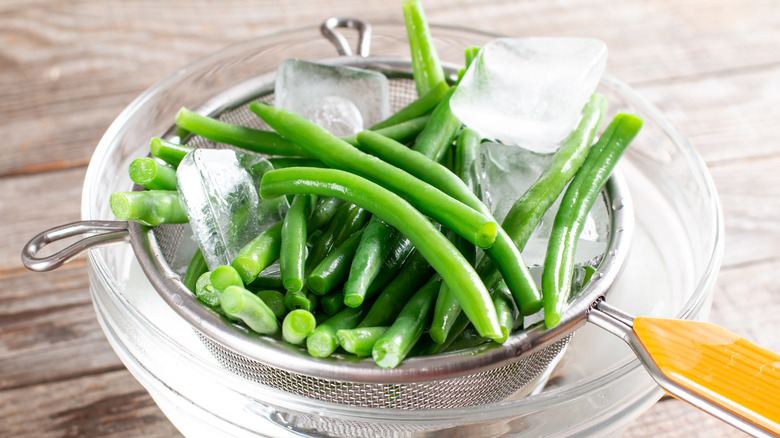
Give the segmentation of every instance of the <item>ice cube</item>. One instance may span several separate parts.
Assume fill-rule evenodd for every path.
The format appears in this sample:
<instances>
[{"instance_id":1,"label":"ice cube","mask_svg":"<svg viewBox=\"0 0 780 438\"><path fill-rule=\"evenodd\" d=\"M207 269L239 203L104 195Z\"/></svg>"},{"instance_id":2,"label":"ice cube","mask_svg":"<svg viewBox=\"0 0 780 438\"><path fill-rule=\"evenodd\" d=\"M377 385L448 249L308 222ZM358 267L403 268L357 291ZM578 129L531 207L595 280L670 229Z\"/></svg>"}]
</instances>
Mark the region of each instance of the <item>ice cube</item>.
<instances>
[{"instance_id":1,"label":"ice cube","mask_svg":"<svg viewBox=\"0 0 780 438\"><path fill-rule=\"evenodd\" d=\"M389 85L386 77L379 72L349 67L327 65L295 59L289 59L282 62L278 68L275 86L275 106L295 112L339 136L352 135L385 119L389 114Z\"/></svg>"},{"instance_id":2,"label":"ice cube","mask_svg":"<svg viewBox=\"0 0 780 438\"><path fill-rule=\"evenodd\" d=\"M257 211L263 211L257 189L263 171L269 169L270 163L261 157L237 151L227 150L196 149L184 157L177 170L177 187L188 216L194 237L202 251L209 269L213 269L220 265L230 264L240 249L274 221L274 218L260 218Z\"/></svg>"},{"instance_id":3,"label":"ice cube","mask_svg":"<svg viewBox=\"0 0 780 438\"><path fill-rule=\"evenodd\" d=\"M499 222L503 220L510 208L535 181L551 160L552 155L543 155L515 146L486 142L480 146L476 172L482 198ZM596 266L606 251L610 229L610 218L604 198L599 196L588 216L577 244L575 255L575 265ZM543 216L522 251L524 261L530 266L543 266L548 242L554 220L560 204L561 196Z\"/></svg>"},{"instance_id":4,"label":"ice cube","mask_svg":"<svg viewBox=\"0 0 780 438\"><path fill-rule=\"evenodd\" d=\"M539 153L551 153L558 149L561 143L576 126L583 106L594 91L605 69L607 54L606 43L597 39L587 38L539 37L535 38L500 38L491 41L484 46L463 77L450 101L452 111L465 125L479 132L486 138L520 146Z\"/></svg>"}]
</instances>

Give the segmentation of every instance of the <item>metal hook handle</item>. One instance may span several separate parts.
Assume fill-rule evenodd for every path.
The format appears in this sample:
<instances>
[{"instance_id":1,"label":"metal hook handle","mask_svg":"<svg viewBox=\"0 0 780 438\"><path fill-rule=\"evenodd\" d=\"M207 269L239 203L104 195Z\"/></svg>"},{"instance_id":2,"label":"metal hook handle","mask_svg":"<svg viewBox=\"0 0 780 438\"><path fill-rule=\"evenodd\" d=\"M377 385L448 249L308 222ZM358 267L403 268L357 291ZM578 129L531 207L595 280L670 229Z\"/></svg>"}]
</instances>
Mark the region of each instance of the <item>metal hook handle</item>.
<instances>
[{"instance_id":1,"label":"metal hook handle","mask_svg":"<svg viewBox=\"0 0 780 438\"><path fill-rule=\"evenodd\" d=\"M331 42L335 47L340 56L354 56L353 52L344 36L335 29L343 28L354 29L358 31L358 40L357 45L358 55L362 57L368 57L370 50L371 29L370 25L360 20L350 18L336 17L326 19L320 27L322 35Z\"/></svg>"},{"instance_id":2,"label":"metal hook handle","mask_svg":"<svg viewBox=\"0 0 780 438\"><path fill-rule=\"evenodd\" d=\"M117 243L127 242L129 240L128 221L78 221L53 228L45 231L32 238L23 248L21 256L23 265L31 270L41 272L55 269L91 248ZM37 253L48 244L70 237L88 233L96 233L77 241L66 248L46 257L36 257Z\"/></svg>"}]
</instances>

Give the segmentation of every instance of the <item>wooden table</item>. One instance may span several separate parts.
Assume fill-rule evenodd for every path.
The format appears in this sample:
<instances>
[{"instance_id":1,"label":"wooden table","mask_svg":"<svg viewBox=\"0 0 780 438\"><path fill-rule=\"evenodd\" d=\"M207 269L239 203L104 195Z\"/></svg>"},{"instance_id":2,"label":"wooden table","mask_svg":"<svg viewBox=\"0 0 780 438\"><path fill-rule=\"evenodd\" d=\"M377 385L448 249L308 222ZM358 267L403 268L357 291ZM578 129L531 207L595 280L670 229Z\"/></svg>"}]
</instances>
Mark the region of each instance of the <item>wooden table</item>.
<instances>
[{"instance_id":1,"label":"wooden table","mask_svg":"<svg viewBox=\"0 0 780 438\"><path fill-rule=\"evenodd\" d=\"M329 15L353 16L366 20L401 19L399 3L379 0L300 0L150 1L6 0L0 6L0 249L0 437L176 436L177 432L117 358L98 327L90 299L84 257L47 274L31 273L19 264L20 247L37 232L79 218L81 188L87 164L97 142L112 120L136 95L181 66L231 43L299 25L317 25ZM780 287L777 278L780 261L780 2L769 0L738 2L726 0L588 1L425 0L430 22L461 25L518 36L535 35L588 36L604 39L610 50L608 70L640 91L667 114L692 141L709 166L719 191L725 216L726 252L710 319L776 351L780 351ZM742 436L739 432L677 401L665 398L639 419L625 435L632 437Z\"/></svg>"}]
</instances>

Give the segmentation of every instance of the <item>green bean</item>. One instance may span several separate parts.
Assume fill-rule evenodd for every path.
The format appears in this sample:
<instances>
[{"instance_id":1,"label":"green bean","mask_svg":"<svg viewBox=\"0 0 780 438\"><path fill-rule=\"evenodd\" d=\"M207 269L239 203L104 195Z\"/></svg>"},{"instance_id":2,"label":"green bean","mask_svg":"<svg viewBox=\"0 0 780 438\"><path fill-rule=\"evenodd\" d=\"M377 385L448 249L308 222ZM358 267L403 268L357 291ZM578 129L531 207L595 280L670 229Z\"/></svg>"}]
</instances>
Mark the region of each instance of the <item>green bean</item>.
<instances>
[{"instance_id":1,"label":"green bean","mask_svg":"<svg viewBox=\"0 0 780 438\"><path fill-rule=\"evenodd\" d=\"M455 340L459 338L465 329L470 326L470 322L464 313L461 312L455 319L447 336L441 344L432 340L432 338L430 343L422 348L418 355L429 355L438 354L449 349L449 348Z\"/></svg>"},{"instance_id":2,"label":"green bean","mask_svg":"<svg viewBox=\"0 0 780 438\"><path fill-rule=\"evenodd\" d=\"M198 299L199 300L209 306L216 309L220 306L219 296L210 279L211 275L211 271L206 271L198 277L194 291Z\"/></svg>"},{"instance_id":3,"label":"green bean","mask_svg":"<svg viewBox=\"0 0 780 438\"><path fill-rule=\"evenodd\" d=\"M454 198L490 218L490 211L464 182L464 181L445 167L423 155L377 133L363 131L357 137L360 147L397 166L415 176L431 184ZM504 230L499 226L494 244L486 250L488 256L498 268L512 291L514 297L524 315L536 313L542 307L542 299L537 287L519 251ZM443 340L438 334L434 334L434 339Z\"/></svg>"},{"instance_id":4,"label":"green bean","mask_svg":"<svg viewBox=\"0 0 780 438\"><path fill-rule=\"evenodd\" d=\"M438 293L441 277L435 276L416 292L403 308L389 329L374 343L372 355L377 365L383 368L394 368L405 358L414 345L418 341L430 319L434 302Z\"/></svg>"},{"instance_id":5,"label":"green bean","mask_svg":"<svg viewBox=\"0 0 780 438\"><path fill-rule=\"evenodd\" d=\"M481 49L480 47L476 46L467 47L464 51L465 59L465 67L458 70L458 76L457 83L459 83L466 72Z\"/></svg>"},{"instance_id":6,"label":"green bean","mask_svg":"<svg viewBox=\"0 0 780 438\"><path fill-rule=\"evenodd\" d=\"M212 284L216 290L221 291L230 286L238 286L243 287L244 285L243 281L238 271L231 266L227 265L217 266L212 272L210 278Z\"/></svg>"},{"instance_id":7,"label":"green bean","mask_svg":"<svg viewBox=\"0 0 780 438\"><path fill-rule=\"evenodd\" d=\"M152 155L162 160L175 168L177 167L186 154L195 149L192 147L175 143L156 137L151 139L150 150Z\"/></svg>"},{"instance_id":8,"label":"green bean","mask_svg":"<svg viewBox=\"0 0 780 438\"><path fill-rule=\"evenodd\" d=\"M552 160L533 184L512 206L503 221L502 226L513 239L517 246L522 249L543 215L560 195L566 185L582 165L593 141L597 129L606 110L606 99L601 94L594 94L582 110L582 117L578 125L562 144L561 148L553 155Z\"/></svg>"},{"instance_id":9,"label":"green bean","mask_svg":"<svg viewBox=\"0 0 780 438\"><path fill-rule=\"evenodd\" d=\"M353 204L346 204L341 207L342 213L336 215L327 228L313 245L306 261L306 266L309 271L315 267L324 260L331 251L340 245L353 234L363 227L368 220L370 215L367 211Z\"/></svg>"},{"instance_id":10,"label":"green bean","mask_svg":"<svg viewBox=\"0 0 780 438\"><path fill-rule=\"evenodd\" d=\"M427 282L435 272L423 255L415 250L392 281L381 292L358 327L391 325L401 310L403 306L415 292Z\"/></svg>"},{"instance_id":11,"label":"green bean","mask_svg":"<svg viewBox=\"0 0 780 438\"><path fill-rule=\"evenodd\" d=\"M576 245L587 215L602 189L617 161L641 128L643 122L638 117L622 113L615 116L610 124L589 153L580 169L574 177L565 192L554 221L548 245L542 277L542 286L544 297L545 325L550 328L556 326L560 320L562 309L569 296Z\"/></svg>"},{"instance_id":12,"label":"green bean","mask_svg":"<svg viewBox=\"0 0 780 438\"><path fill-rule=\"evenodd\" d=\"M294 156L309 156L306 152L294 143L273 132L254 129L239 125L222 122L213 118L198 114L185 108L181 108L174 121L178 127L216 142L228 144L265 155Z\"/></svg>"},{"instance_id":13,"label":"green bean","mask_svg":"<svg viewBox=\"0 0 780 438\"><path fill-rule=\"evenodd\" d=\"M304 289L295 292L287 291L285 294L285 307L289 310L301 309L313 312L318 304L318 296L304 287Z\"/></svg>"},{"instance_id":14,"label":"green bean","mask_svg":"<svg viewBox=\"0 0 780 438\"><path fill-rule=\"evenodd\" d=\"M306 254L307 228L307 217L309 213L308 209L311 204L311 196L303 195L294 196L293 201L283 221L281 232L280 267L284 288L292 292L300 291L303 286L304 278L304 267Z\"/></svg>"},{"instance_id":15,"label":"green bean","mask_svg":"<svg viewBox=\"0 0 780 438\"><path fill-rule=\"evenodd\" d=\"M316 125L293 113L253 101L249 108L258 115L281 134L298 143L331 167L350 170L381 184L403 196L424 214L429 216L483 248L489 247L493 242L498 231L495 221L443 193L437 189L402 170L368 154L363 153Z\"/></svg>"},{"instance_id":16,"label":"green bean","mask_svg":"<svg viewBox=\"0 0 780 438\"><path fill-rule=\"evenodd\" d=\"M374 296L387 286L400 271L414 249L409 239L397 230L393 230L392 236L389 243L390 248L384 262L377 275L369 285L365 295L364 300Z\"/></svg>"},{"instance_id":17,"label":"green bean","mask_svg":"<svg viewBox=\"0 0 780 438\"><path fill-rule=\"evenodd\" d=\"M264 289L256 292L256 294L272 311L278 319L282 319L287 312L284 300L284 294L276 290L268 289Z\"/></svg>"},{"instance_id":18,"label":"green bean","mask_svg":"<svg viewBox=\"0 0 780 438\"><path fill-rule=\"evenodd\" d=\"M274 335L278 334L280 330L279 322L273 312L261 299L251 292L239 286L229 286L220 294L220 304L223 311L229 316L240 319L251 329L256 332L261 334Z\"/></svg>"},{"instance_id":19,"label":"green bean","mask_svg":"<svg viewBox=\"0 0 780 438\"><path fill-rule=\"evenodd\" d=\"M362 318L366 311L364 307L353 308L347 307L318 325L312 333L307 338L306 343L309 354L316 357L325 357L329 356L338 348L337 330L354 328Z\"/></svg>"},{"instance_id":20,"label":"green bean","mask_svg":"<svg viewBox=\"0 0 780 438\"><path fill-rule=\"evenodd\" d=\"M313 158L299 157L269 157L267 159L275 169L290 167L326 167L326 165L319 160Z\"/></svg>"},{"instance_id":21,"label":"green bean","mask_svg":"<svg viewBox=\"0 0 780 438\"><path fill-rule=\"evenodd\" d=\"M296 345L301 345L305 342L307 337L315 330L316 322L314 315L309 311L301 309L297 309L288 313L284 318L282 325L282 337L284 341Z\"/></svg>"},{"instance_id":22,"label":"green bean","mask_svg":"<svg viewBox=\"0 0 780 438\"><path fill-rule=\"evenodd\" d=\"M433 341L440 344L444 342L456 319L461 312L461 307L454 295L450 290L446 282L442 282L436 300L432 320L430 327L429 334ZM458 236L447 229L447 236L459 249L470 264L474 265L476 255L473 251L466 253L459 246Z\"/></svg>"},{"instance_id":23,"label":"green bean","mask_svg":"<svg viewBox=\"0 0 780 438\"><path fill-rule=\"evenodd\" d=\"M233 268L237 270L245 284L251 283L258 275L262 271L277 259L280 253L281 245L281 232L283 225L283 221L279 221L263 232L248 243L241 249L231 264Z\"/></svg>"},{"instance_id":24,"label":"green bean","mask_svg":"<svg viewBox=\"0 0 780 438\"><path fill-rule=\"evenodd\" d=\"M410 141L415 138L425 127L430 119L430 115L423 115L392 125L377 129L374 131L400 142ZM343 141L352 145L355 145L355 135L350 135L352 136L340 137Z\"/></svg>"},{"instance_id":25,"label":"green bean","mask_svg":"<svg viewBox=\"0 0 780 438\"><path fill-rule=\"evenodd\" d=\"M473 326L469 325L462 330L452 341L447 348L440 351L442 353L472 348L485 343L490 340L477 333Z\"/></svg>"},{"instance_id":26,"label":"green bean","mask_svg":"<svg viewBox=\"0 0 780 438\"><path fill-rule=\"evenodd\" d=\"M417 137L412 148L414 150L426 156L435 161L441 161L445 153L456 137L462 125L460 121L451 111L449 101L456 87L451 87L440 103L434 110L428 123L423 130Z\"/></svg>"},{"instance_id":27,"label":"green bean","mask_svg":"<svg viewBox=\"0 0 780 438\"><path fill-rule=\"evenodd\" d=\"M378 275L390 248L390 240L393 231L393 227L373 216L364 229L349 271L347 280L344 285L344 302L351 307L356 307L362 303L370 284Z\"/></svg>"},{"instance_id":28,"label":"green bean","mask_svg":"<svg viewBox=\"0 0 780 438\"><path fill-rule=\"evenodd\" d=\"M348 276L351 264L360 241L364 230L360 230L351 236L324 258L311 272L306 279L307 287L313 292L319 295L323 295L335 287L344 283Z\"/></svg>"},{"instance_id":29,"label":"green bean","mask_svg":"<svg viewBox=\"0 0 780 438\"><path fill-rule=\"evenodd\" d=\"M129 173L132 181L148 189L155 190L176 190L176 169L172 167L158 162L151 158L139 158L132 161L129 167Z\"/></svg>"},{"instance_id":30,"label":"green bean","mask_svg":"<svg viewBox=\"0 0 780 438\"><path fill-rule=\"evenodd\" d=\"M247 286L256 289L283 289L283 283L280 275L278 272L272 273L266 273L263 270L256 278L250 282Z\"/></svg>"},{"instance_id":31,"label":"green bean","mask_svg":"<svg viewBox=\"0 0 780 438\"><path fill-rule=\"evenodd\" d=\"M342 329L337 331L337 340L344 350L348 352L362 357L371 355L373 347L377 340L387 331L389 327L360 327L362 328Z\"/></svg>"},{"instance_id":32,"label":"green bean","mask_svg":"<svg viewBox=\"0 0 780 438\"><path fill-rule=\"evenodd\" d=\"M147 226L155 226L167 223L188 223L188 218L182 205L177 191L159 190L147 190L149 191L115 192L110 195L110 207L114 215L120 220L135 221Z\"/></svg>"},{"instance_id":33,"label":"green bean","mask_svg":"<svg viewBox=\"0 0 780 438\"><path fill-rule=\"evenodd\" d=\"M502 332L502 338L495 341L501 343L505 342L514 329L517 321L520 316L519 310L516 305L510 291L506 286L505 282L501 281L491 295L498 317Z\"/></svg>"},{"instance_id":34,"label":"green bean","mask_svg":"<svg viewBox=\"0 0 780 438\"><path fill-rule=\"evenodd\" d=\"M372 126L369 130L374 131L401 123L427 114L435 108L447 92L449 88L445 81L440 81L424 94L403 108L384 120Z\"/></svg>"},{"instance_id":35,"label":"green bean","mask_svg":"<svg viewBox=\"0 0 780 438\"><path fill-rule=\"evenodd\" d=\"M208 270L208 268L205 259L201 250L197 249L188 266L182 281L185 287L194 292L199 277Z\"/></svg>"},{"instance_id":36,"label":"green bean","mask_svg":"<svg viewBox=\"0 0 780 438\"><path fill-rule=\"evenodd\" d=\"M496 338L501 336L493 304L486 289L472 267L449 240L441 234L431 222L402 198L386 189L359 176L335 169L290 168L270 171L263 176L260 188L260 195L265 198L290 194L308 193L329 196L341 197L368 210L406 235L434 269L448 282L469 318L482 335L492 338Z\"/></svg>"},{"instance_id":37,"label":"green bean","mask_svg":"<svg viewBox=\"0 0 780 438\"><path fill-rule=\"evenodd\" d=\"M453 171L464 183L469 190L473 193L477 193L477 181L474 166L482 139L478 132L470 128L466 127L460 131L457 139L455 151L456 153Z\"/></svg>"},{"instance_id":38,"label":"green bean","mask_svg":"<svg viewBox=\"0 0 780 438\"><path fill-rule=\"evenodd\" d=\"M344 293L342 288L335 288L326 294L320 297L320 306L324 312L328 315L334 315L345 307L344 300Z\"/></svg>"},{"instance_id":39,"label":"green bean","mask_svg":"<svg viewBox=\"0 0 780 438\"><path fill-rule=\"evenodd\" d=\"M307 222L307 229L310 233L315 230L316 230L329 223L344 203L343 199L329 197L319 201L319 202L312 212Z\"/></svg>"},{"instance_id":40,"label":"green bean","mask_svg":"<svg viewBox=\"0 0 780 438\"><path fill-rule=\"evenodd\" d=\"M413 72L417 90L420 96L424 95L433 87L439 83L445 81L445 74L438 57L424 12L421 0L403 0L402 8L410 46Z\"/></svg>"}]
</instances>

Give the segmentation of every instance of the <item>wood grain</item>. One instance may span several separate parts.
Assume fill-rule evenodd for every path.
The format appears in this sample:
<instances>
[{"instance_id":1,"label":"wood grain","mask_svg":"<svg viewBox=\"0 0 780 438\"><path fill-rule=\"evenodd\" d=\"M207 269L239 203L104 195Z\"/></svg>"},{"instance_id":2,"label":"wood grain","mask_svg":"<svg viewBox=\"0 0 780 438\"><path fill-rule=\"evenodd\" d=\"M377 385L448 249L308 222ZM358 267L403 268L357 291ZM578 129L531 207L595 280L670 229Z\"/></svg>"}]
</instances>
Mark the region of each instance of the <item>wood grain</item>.
<instances>
[{"instance_id":1,"label":"wood grain","mask_svg":"<svg viewBox=\"0 0 780 438\"><path fill-rule=\"evenodd\" d=\"M177 436L177 432L117 358L100 331L90 300L83 258L49 274L32 274L19 265L20 246L38 231L79 218L81 190L87 162L110 122L142 91L189 62L229 44L299 26L317 26L327 15L353 16L372 22L401 20L399 4L378 0L288 1L208 0L7 0L0 3L0 181L0 278L4 287L0 289L0 437L141 436ZM780 158L780 1L733 2L726 0L645 1L501 0L424 0L429 21L519 36L538 35L589 36L604 39L610 50L608 71L636 88L667 115L693 143L710 168L723 207L726 231L726 252L713 303L711 320L768 348L779 351L780 287L775 277L780 265L780 183L777 171ZM633 424L625 437L742 437L741 433L677 401L665 398Z\"/></svg>"}]
</instances>

